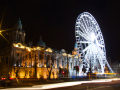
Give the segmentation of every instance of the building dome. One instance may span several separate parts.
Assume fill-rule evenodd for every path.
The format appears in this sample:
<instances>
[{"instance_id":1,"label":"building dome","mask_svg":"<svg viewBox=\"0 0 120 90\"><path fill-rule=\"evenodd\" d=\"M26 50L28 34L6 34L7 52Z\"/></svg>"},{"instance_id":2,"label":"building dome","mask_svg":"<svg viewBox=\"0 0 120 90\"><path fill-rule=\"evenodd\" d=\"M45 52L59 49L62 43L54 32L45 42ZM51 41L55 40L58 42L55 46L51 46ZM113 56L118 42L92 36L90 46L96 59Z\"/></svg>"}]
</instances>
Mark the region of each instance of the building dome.
<instances>
[{"instance_id":1,"label":"building dome","mask_svg":"<svg viewBox=\"0 0 120 90\"><path fill-rule=\"evenodd\" d=\"M22 25L20 17L17 24L17 30L18 30L22 31Z\"/></svg>"},{"instance_id":2,"label":"building dome","mask_svg":"<svg viewBox=\"0 0 120 90\"><path fill-rule=\"evenodd\" d=\"M44 43L43 41L40 37L39 43L38 41L38 46L46 47L45 41Z\"/></svg>"},{"instance_id":3,"label":"building dome","mask_svg":"<svg viewBox=\"0 0 120 90\"><path fill-rule=\"evenodd\" d=\"M65 49L61 49L61 53L65 53Z\"/></svg>"}]
</instances>

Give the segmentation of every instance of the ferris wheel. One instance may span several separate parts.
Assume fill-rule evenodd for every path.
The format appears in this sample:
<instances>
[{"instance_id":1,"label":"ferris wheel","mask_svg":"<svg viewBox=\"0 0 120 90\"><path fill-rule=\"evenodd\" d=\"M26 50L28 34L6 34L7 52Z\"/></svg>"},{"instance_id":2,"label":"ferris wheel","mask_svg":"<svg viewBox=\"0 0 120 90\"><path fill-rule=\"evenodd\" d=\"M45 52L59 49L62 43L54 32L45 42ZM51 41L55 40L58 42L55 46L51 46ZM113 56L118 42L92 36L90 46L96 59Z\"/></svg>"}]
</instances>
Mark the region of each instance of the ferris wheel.
<instances>
[{"instance_id":1,"label":"ferris wheel","mask_svg":"<svg viewBox=\"0 0 120 90\"><path fill-rule=\"evenodd\" d=\"M93 16L89 13L88 12L84 12L80 14L77 18L75 28L75 32L77 47L78 54L82 55L81 56L82 67L80 68L81 70L86 69L86 74L91 68L92 73L98 72L99 73L104 73L105 71L105 67L107 67L111 73L112 72L113 72L111 68L106 59L106 53L104 41L100 28L97 22Z\"/></svg>"}]
</instances>

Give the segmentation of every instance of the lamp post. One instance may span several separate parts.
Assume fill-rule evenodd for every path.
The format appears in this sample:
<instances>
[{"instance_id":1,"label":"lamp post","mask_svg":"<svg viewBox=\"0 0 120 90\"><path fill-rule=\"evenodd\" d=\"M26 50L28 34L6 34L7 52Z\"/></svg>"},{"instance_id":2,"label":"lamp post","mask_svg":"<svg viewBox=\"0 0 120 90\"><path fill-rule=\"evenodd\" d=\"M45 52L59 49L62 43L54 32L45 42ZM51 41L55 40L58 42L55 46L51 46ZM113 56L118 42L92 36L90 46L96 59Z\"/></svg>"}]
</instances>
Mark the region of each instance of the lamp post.
<instances>
[{"instance_id":1,"label":"lamp post","mask_svg":"<svg viewBox=\"0 0 120 90\"><path fill-rule=\"evenodd\" d=\"M10 58L7 57L6 59L8 63L7 63L5 68L7 68L5 74L6 72L6 78L9 79L9 75L10 77L9 72L11 67L10 64ZM3 32L7 31L6 30L2 30L1 26L2 27L1 23L2 24L1 22L0 24L0 36L3 38L9 43L8 41L3 34ZM4 51L9 51L6 47L7 50L3 51L6 52ZM7 52L7 53L8 53L9 52ZM3 62L4 62L4 61L3 60ZM3 66L4 66L4 65L3 64Z\"/></svg>"}]
</instances>

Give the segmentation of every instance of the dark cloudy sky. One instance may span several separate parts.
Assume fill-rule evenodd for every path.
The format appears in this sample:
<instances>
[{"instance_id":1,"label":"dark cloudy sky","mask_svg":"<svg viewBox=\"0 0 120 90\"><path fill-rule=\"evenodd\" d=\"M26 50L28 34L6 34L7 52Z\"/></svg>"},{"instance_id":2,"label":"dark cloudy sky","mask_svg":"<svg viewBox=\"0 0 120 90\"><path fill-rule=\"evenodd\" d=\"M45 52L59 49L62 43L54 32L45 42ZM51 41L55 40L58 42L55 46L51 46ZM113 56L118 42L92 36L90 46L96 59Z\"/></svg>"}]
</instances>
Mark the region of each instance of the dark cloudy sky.
<instances>
[{"instance_id":1,"label":"dark cloudy sky","mask_svg":"<svg viewBox=\"0 0 120 90\"><path fill-rule=\"evenodd\" d=\"M120 7L119 2L115 2L115 0L67 0L0 0L0 18L4 12L4 18L3 27L7 27L9 28L14 27L14 26L17 22L19 17L20 17L22 21L23 27L27 35L26 37L26 41L30 41L31 40L35 43L38 41L40 36L42 36L43 40L46 42L47 46L54 48L59 50L63 48L70 52L73 49L75 41L75 23L77 16L81 13L85 11L90 12L96 19L102 31L105 42L107 54L108 58L109 57L113 60L120 60L120 54L119 56L120 48L120 21Z\"/></svg>"}]
</instances>

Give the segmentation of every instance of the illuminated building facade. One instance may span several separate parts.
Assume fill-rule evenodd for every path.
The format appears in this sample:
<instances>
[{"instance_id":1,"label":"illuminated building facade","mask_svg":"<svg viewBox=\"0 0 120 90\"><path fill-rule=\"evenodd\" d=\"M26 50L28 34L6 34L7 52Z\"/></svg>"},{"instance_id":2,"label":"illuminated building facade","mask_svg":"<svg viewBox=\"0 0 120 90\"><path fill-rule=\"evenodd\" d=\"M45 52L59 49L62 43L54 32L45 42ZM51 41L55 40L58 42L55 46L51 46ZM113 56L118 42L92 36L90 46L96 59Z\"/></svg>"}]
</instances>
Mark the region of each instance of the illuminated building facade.
<instances>
[{"instance_id":1,"label":"illuminated building facade","mask_svg":"<svg viewBox=\"0 0 120 90\"><path fill-rule=\"evenodd\" d=\"M13 31L11 37L12 44L11 49L9 54L7 55L0 56L0 64L4 64L2 63L6 60L10 63L6 63L9 69L8 68L7 74L2 74L5 72L1 72L0 77L7 77L7 76L11 78L27 78L50 79L54 79L62 77L68 77L77 76L79 75L80 55L77 55L77 50L76 46L75 48L72 53L73 54L67 54L65 50L63 48L61 51L57 51L46 46L44 42L41 39L39 42L37 46L34 46L25 44L25 33L22 29L21 19L20 21L19 19L17 30Z\"/></svg>"}]
</instances>

